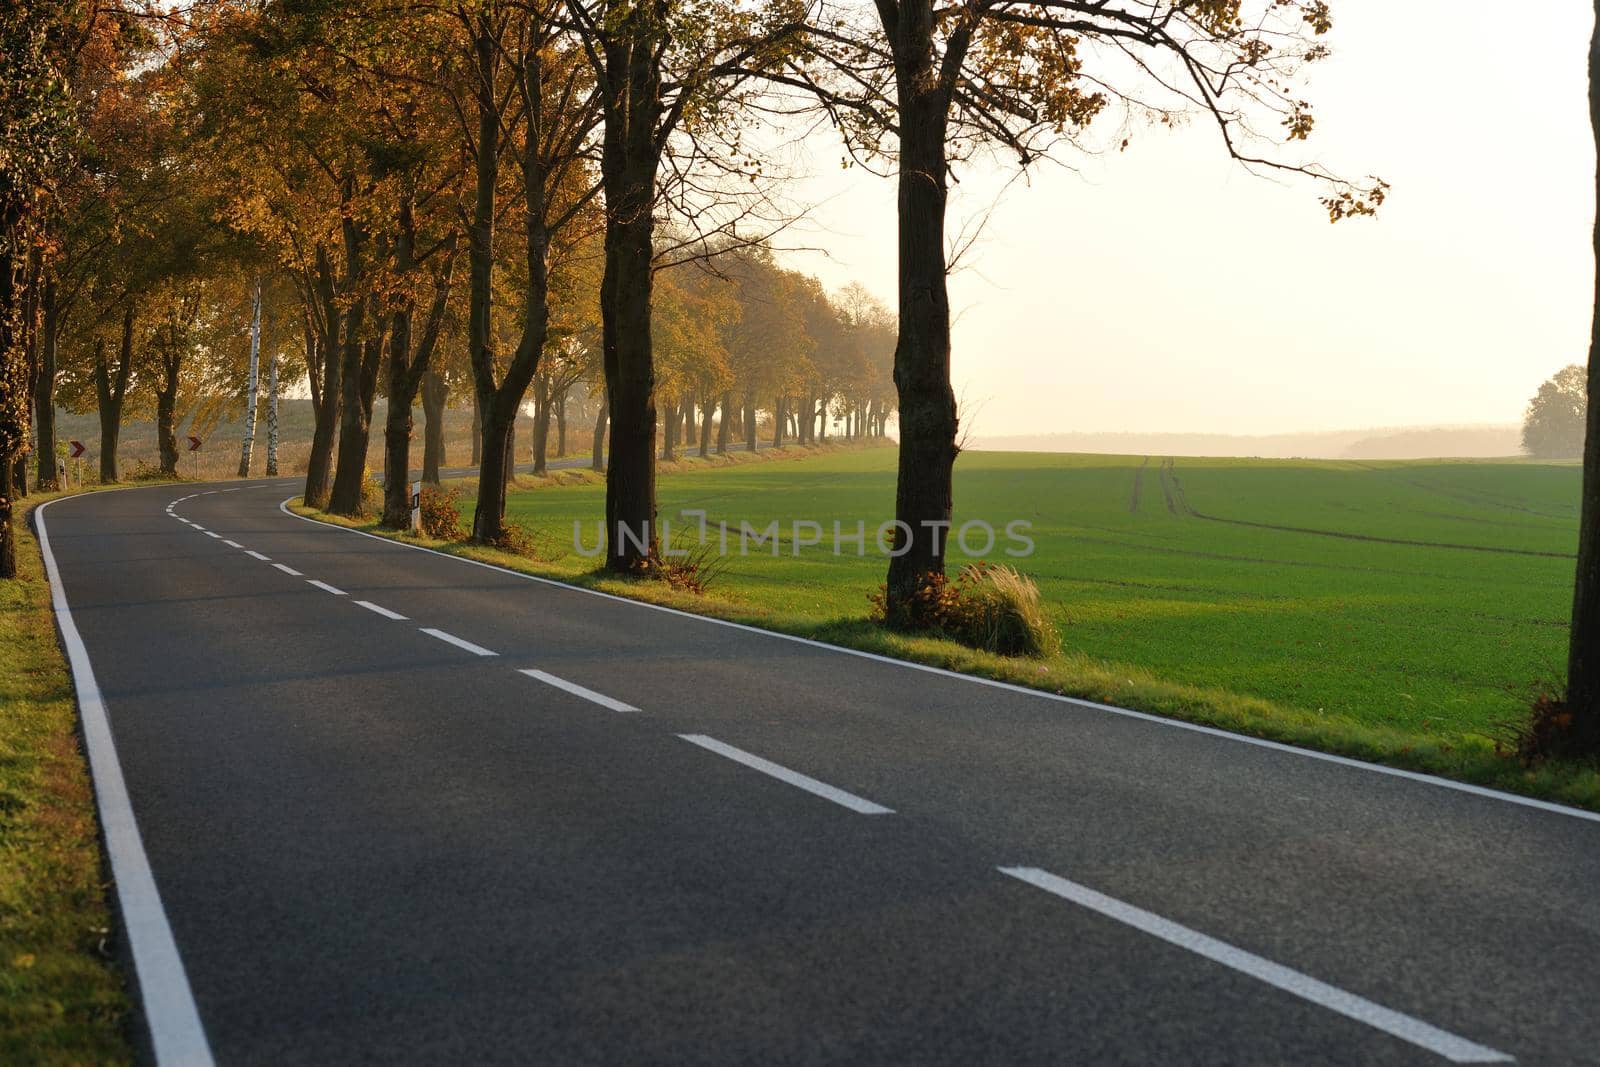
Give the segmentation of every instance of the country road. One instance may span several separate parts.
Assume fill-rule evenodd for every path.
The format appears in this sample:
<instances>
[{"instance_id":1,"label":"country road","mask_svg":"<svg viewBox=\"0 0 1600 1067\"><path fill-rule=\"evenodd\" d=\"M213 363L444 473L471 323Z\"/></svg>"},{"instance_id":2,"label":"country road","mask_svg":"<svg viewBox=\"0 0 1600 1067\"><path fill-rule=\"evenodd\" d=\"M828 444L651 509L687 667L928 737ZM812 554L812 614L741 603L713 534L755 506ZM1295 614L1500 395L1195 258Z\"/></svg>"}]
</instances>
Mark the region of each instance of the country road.
<instances>
[{"instance_id":1,"label":"country road","mask_svg":"<svg viewBox=\"0 0 1600 1067\"><path fill-rule=\"evenodd\" d=\"M1600 823L1594 816L897 663L544 582L306 520L279 507L300 485L286 480L140 488L61 499L36 512L85 718L85 731L152 1059L162 1064L840 1064L1600 1062Z\"/></svg>"}]
</instances>

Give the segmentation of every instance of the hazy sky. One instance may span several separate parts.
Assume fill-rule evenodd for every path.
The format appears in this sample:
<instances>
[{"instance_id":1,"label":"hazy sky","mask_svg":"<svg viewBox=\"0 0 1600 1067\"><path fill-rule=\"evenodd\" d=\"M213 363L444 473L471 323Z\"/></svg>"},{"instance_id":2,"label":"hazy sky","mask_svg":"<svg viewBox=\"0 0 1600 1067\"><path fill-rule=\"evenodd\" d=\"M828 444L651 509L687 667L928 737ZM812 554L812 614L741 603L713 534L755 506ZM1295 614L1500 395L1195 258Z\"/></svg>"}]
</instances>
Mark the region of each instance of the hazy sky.
<instances>
[{"instance_id":1,"label":"hazy sky","mask_svg":"<svg viewBox=\"0 0 1600 1067\"><path fill-rule=\"evenodd\" d=\"M1534 0L1517 11L1530 22L1508 33L1506 5L1474 0L1335 0L1334 57L1311 69L1307 84L1318 122L1311 146L1329 169L1348 175L1380 174L1394 188L1379 218L1329 225L1310 181L1286 183L1254 177L1225 160L1213 131L1202 127L1141 133L1126 154L1075 160L1077 174L1048 164L1004 193L967 268L953 277L954 379L974 433L1128 430L1263 433L1425 424L1517 421L1538 384L1563 365L1584 360L1593 286L1590 238L1595 190L1586 96L1586 56L1593 9L1585 0ZM818 203L810 230L790 240L825 247L829 255L795 254L789 262L835 286L857 278L893 305L894 287L894 182L839 168L837 148L819 140L797 199ZM1003 177L996 171L965 174L952 204L957 217L993 206Z\"/></svg>"}]
</instances>

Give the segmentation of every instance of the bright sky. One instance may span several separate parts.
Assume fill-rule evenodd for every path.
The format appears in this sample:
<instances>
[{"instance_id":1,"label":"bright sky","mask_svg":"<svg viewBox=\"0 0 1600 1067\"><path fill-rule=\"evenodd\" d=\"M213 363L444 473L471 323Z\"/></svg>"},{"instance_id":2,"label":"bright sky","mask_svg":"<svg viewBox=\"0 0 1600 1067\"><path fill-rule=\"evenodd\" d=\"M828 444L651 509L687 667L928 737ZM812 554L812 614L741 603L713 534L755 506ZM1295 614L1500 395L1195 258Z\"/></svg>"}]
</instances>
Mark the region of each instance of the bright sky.
<instances>
[{"instance_id":1,"label":"bright sky","mask_svg":"<svg viewBox=\"0 0 1600 1067\"><path fill-rule=\"evenodd\" d=\"M1203 127L1141 133L1126 154L1076 161L1077 174L1049 164L1005 192L967 269L952 278L955 385L973 432L985 434L1093 431L1268 433L1447 423L1515 422L1540 382L1562 366L1585 359L1593 286L1594 157L1587 112L1587 50L1593 10L1585 0L1537 0L1524 11L1533 31L1508 33L1505 6L1481 0L1335 0L1334 56L1309 71L1308 92L1318 119L1311 145L1329 169L1348 175L1379 174L1394 187L1379 218L1328 225L1315 184L1258 179L1225 160L1214 133ZM795 254L789 261L835 287L856 278L894 305L894 182L838 168L837 150L823 142L812 152L812 175L792 195L816 207L811 230L789 240L826 248L829 255ZM1005 178L994 172L965 174L955 198L953 225L992 206Z\"/></svg>"}]
</instances>

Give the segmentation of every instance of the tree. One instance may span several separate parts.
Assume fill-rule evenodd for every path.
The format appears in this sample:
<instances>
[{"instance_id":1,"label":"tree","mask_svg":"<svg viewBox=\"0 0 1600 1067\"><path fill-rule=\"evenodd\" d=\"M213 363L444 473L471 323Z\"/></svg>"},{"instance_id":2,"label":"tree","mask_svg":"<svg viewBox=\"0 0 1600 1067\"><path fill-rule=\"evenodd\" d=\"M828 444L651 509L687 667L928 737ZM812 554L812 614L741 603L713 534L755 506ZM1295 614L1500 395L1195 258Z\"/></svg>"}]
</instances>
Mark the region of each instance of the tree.
<instances>
[{"instance_id":1,"label":"tree","mask_svg":"<svg viewBox=\"0 0 1600 1067\"><path fill-rule=\"evenodd\" d=\"M588 167L591 136L599 116L598 94L588 67L575 51L560 18L561 0L533 0L524 6L491 0L476 7L457 10L466 49L470 101L456 103L463 152L471 159L475 183L467 228L470 272L468 343L481 443L478 494L472 526L473 539L492 543L505 537L505 486L514 467L514 423L550 335L551 251L566 228L582 216L598 191ZM502 152L513 155L521 179L518 190L523 228L521 298L514 306L520 320L511 354L502 362L497 354L500 333L494 317L498 206Z\"/></svg>"},{"instance_id":2,"label":"tree","mask_svg":"<svg viewBox=\"0 0 1600 1067\"><path fill-rule=\"evenodd\" d=\"M1562 369L1541 386L1528 405L1522 431L1522 448L1530 455L1541 458L1574 458L1583 455L1586 417L1586 372L1582 366L1574 364Z\"/></svg>"},{"instance_id":3,"label":"tree","mask_svg":"<svg viewBox=\"0 0 1600 1067\"><path fill-rule=\"evenodd\" d=\"M888 567L887 604L891 621L898 621L924 575L944 572L944 536L952 517L952 473L957 451L957 411L950 380L950 315L946 281L945 217L950 169L980 151L1002 149L1025 167L1061 148L1077 146L1090 123L1116 104L1131 117L1166 125L1190 112L1217 126L1224 149L1245 165L1309 175L1334 183L1324 202L1332 218L1373 213L1387 188L1376 180L1362 189L1335 180L1318 168L1245 154L1255 120L1277 123L1289 140L1305 139L1313 127L1309 106L1293 90L1297 69L1328 54L1318 38L1332 27L1325 0L1039 0L1017 4L1006 0L876 0L872 17L846 6L826 7L813 21L804 58L772 79L815 96L860 157L893 155L898 165L899 330L894 372L901 428L896 498L897 550Z\"/></svg>"},{"instance_id":4,"label":"tree","mask_svg":"<svg viewBox=\"0 0 1600 1067\"><path fill-rule=\"evenodd\" d=\"M606 212L601 307L603 360L610 429L605 526L608 570L630 573L657 553L655 371L651 323L656 217L663 195L662 168L675 142L739 125L743 112L734 91L749 73L775 66L801 26L802 7L793 0L778 0L757 6L718 0L703 3L663 0L650 4L621 0L566 0L598 84L605 122L600 165ZM707 154L686 148L678 175Z\"/></svg>"},{"instance_id":5,"label":"tree","mask_svg":"<svg viewBox=\"0 0 1600 1067\"><path fill-rule=\"evenodd\" d=\"M1600 754L1600 303L1593 317L1585 387L1586 399L1586 431L1583 452L1583 481L1573 609L1569 638L1566 707L1571 723L1570 748L1577 754L1590 757ZM1595 148L1600 151L1600 3L1595 4L1597 20L1589 56L1589 100ZM1597 266L1600 267L1600 215L1597 215L1593 237ZM1600 175L1596 175L1597 207L1600 207ZM1600 302L1600 273L1596 276L1596 299Z\"/></svg>"},{"instance_id":6,"label":"tree","mask_svg":"<svg viewBox=\"0 0 1600 1067\"><path fill-rule=\"evenodd\" d=\"M30 361L37 330L38 285L43 254L44 219L58 174L68 154L72 125L68 91L50 41L67 23L68 7L48 0L6 6L0 10L0 579L16 576L13 500L16 470L28 447L34 370Z\"/></svg>"}]
</instances>

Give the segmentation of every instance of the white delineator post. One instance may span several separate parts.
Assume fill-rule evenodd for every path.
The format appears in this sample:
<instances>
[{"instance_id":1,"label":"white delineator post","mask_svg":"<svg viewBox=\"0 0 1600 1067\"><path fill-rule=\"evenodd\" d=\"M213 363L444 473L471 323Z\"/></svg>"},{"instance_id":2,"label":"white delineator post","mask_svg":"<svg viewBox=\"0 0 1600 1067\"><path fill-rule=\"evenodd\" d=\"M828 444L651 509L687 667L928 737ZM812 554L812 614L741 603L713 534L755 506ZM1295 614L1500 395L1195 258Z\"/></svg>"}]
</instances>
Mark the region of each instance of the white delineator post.
<instances>
[{"instance_id":1,"label":"white delineator post","mask_svg":"<svg viewBox=\"0 0 1600 1067\"><path fill-rule=\"evenodd\" d=\"M421 505L422 482L417 480L411 484L411 508L410 527L413 534L421 531Z\"/></svg>"},{"instance_id":2,"label":"white delineator post","mask_svg":"<svg viewBox=\"0 0 1600 1067\"><path fill-rule=\"evenodd\" d=\"M279 437L278 414L278 352L273 352L269 363L267 409L267 443L266 476L273 477L278 476L278 445Z\"/></svg>"},{"instance_id":3,"label":"white delineator post","mask_svg":"<svg viewBox=\"0 0 1600 1067\"><path fill-rule=\"evenodd\" d=\"M259 386L259 363L261 300L261 281L257 277L254 288L250 348L243 436L238 476L242 478L249 476L255 434L256 414Z\"/></svg>"}]
</instances>

